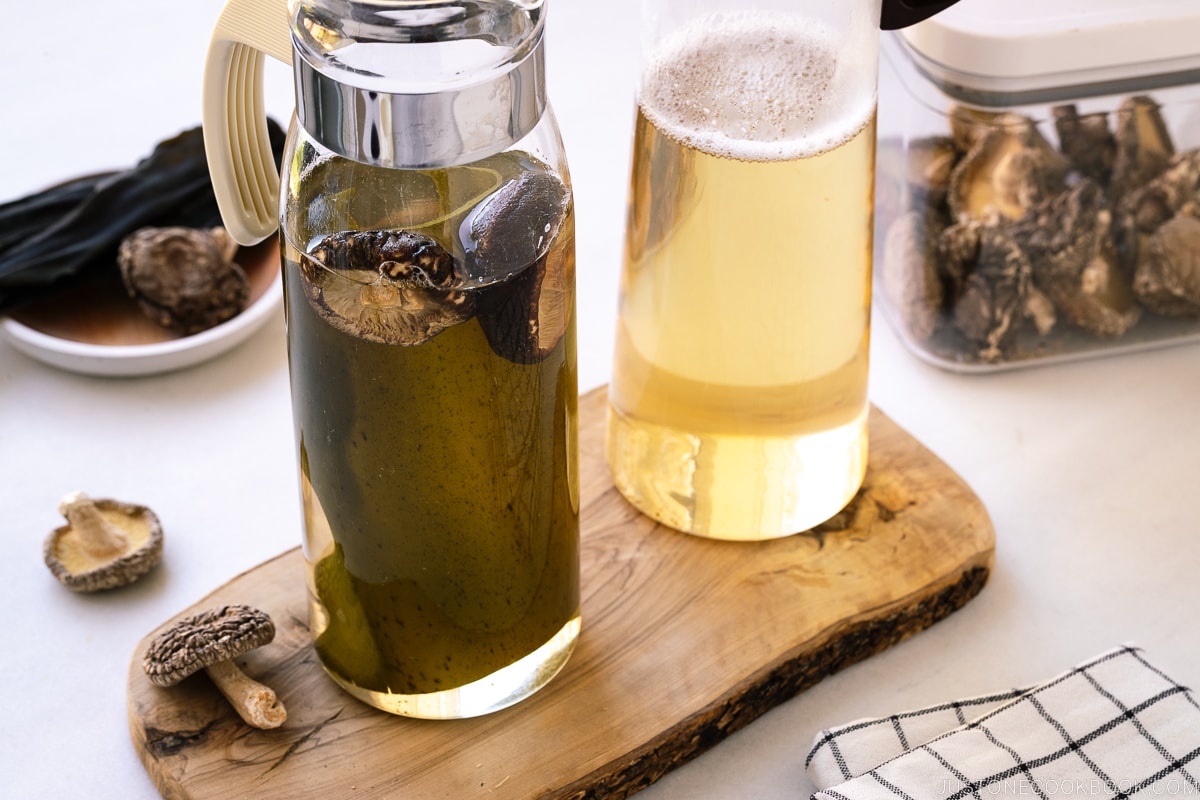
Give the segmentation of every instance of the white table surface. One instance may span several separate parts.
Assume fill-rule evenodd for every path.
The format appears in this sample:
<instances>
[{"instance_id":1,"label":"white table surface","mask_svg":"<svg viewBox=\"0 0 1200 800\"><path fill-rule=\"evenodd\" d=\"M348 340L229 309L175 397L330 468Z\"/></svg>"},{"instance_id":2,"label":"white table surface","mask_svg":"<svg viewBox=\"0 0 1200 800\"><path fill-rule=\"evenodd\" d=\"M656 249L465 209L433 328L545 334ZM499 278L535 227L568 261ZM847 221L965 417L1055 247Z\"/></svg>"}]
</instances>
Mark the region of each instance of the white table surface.
<instances>
[{"instance_id":1,"label":"white table surface","mask_svg":"<svg viewBox=\"0 0 1200 800\"><path fill-rule=\"evenodd\" d=\"M808 797L802 757L817 730L843 721L1043 679L1111 646L1132 641L1185 684L1200 682L1200 651L1193 616L1200 604L1196 485L1200 485L1200 347L1189 345L1125 356L983 376L963 376L930 367L910 356L877 318L872 348L872 400L955 469L981 495L998 535L995 572L981 595L947 620L890 650L824 681L639 794L644 800ZM0 797L152 799L158 795L131 746L126 719L126 670L140 637L217 586L299 542L299 518L282 318L279 314L240 347L212 362L166 375L126 379L91 378L46 367L0 342L0 535L7 550L0 562L0 597L8 613L0 664ZM0 103L0 200L12 199L65 177L134 164L162 138L199 123L200 66L220 0L172 3L169 16L150 0L64 1L22 4L6 13ZM604 384L608 379L633 106L636 0L555 0L550 11L548 53L550 91L566 140L577 195L581 391ZM167 526L166 562L140 583L120 591L83 597L64 590L41 563L42 538L59 523L57 500L74 489L148 503ZM292 105L288 71L273 64L268 72L272 112L285 119Z\"/></svg>"}]
</instances>

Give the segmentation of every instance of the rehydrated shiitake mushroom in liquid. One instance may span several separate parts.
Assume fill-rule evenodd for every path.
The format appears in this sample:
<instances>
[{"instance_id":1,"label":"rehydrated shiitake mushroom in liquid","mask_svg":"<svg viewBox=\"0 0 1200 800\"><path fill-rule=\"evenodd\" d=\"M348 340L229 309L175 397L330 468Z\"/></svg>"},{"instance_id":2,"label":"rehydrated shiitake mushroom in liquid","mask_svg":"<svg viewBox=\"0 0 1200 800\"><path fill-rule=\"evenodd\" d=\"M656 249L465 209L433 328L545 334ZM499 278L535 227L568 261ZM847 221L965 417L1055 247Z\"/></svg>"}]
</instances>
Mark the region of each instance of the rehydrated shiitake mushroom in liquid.
<instances>
[{"instance_id":1,"label":"rehydrated shiitake mushroom in liquid","mask_svg":"<svg viewBox=\"0 0 1200 800\"><path fill-rule=\"evenodd\" d=\"M463 221L462 236L473 273L505 279L481 292L477 318L494 353L517 363L536 363L546 358L565 334L574 310L575 248L552 246L562 236L573 242L574 233L570 194L565 184L550 172L530 169L504 184Z\"/></svg>"},{"instance_id":2,"label":"rehydrated shiitake mushroom in liquid","mask_svg":"<svg viewBox=\"0 0 1200 800\"><path fill-rule=\"evenodd\" d=\"M475 295L462 288L463 280L453 255L430 237L404 230L368 230L334 233L319 240L301 262L305 293L314 309L333 326L349 334L379 343L411 346L422 343L451 326L469 319L474 312Z\"/></svg>"},{"instance_id":3,"label":"rehydrated shiitake mushroom in liquid","mask_svg":"<svg viewBox=\"0 0 1200 800\"><path fill-rule=\"evenodd\" d=\"M481 299L478 317L484 333L494 352L510 361L527 364L540 362L559 344L571 322L574 308L575 256L573 247L552 248L532 266L514 278L484 293Z\"/></svg>"},{"instance_id":4,"label":"rehydrated shiitake mushroom in liquid","mask_svg":"<svg viewBox=\"0 0 1200 800\"><path fill-rule=\"evenodd\" d=\"M563 182L549 172L529 170L506 182L475 207L464 219L460 227L460 238L465 250L466 270L475 284L483 286L506 280L540 260L548 251L567 215L569 194Z\"/></svg>"},{"instance_id":5,"label":"rehydrated shiitake mushroom in liquid","mask_svg":"<svg viewBox=\"0 0 1200 800\"><path fill-rule=\"evenodd\" d=\"M573 236L570 194L565 184L548 171L528 170L500 185L465 214L458 227L464 252L461 260L431 236L408 230L345 231L321 237L300 260L306 296L316 311L339 330L377 343L415 346L476 315L490 345L495 353L520 364L543 360L563 337L573 313L574 247L552 247L561 236Z\"/></svg>"}]
</instances>

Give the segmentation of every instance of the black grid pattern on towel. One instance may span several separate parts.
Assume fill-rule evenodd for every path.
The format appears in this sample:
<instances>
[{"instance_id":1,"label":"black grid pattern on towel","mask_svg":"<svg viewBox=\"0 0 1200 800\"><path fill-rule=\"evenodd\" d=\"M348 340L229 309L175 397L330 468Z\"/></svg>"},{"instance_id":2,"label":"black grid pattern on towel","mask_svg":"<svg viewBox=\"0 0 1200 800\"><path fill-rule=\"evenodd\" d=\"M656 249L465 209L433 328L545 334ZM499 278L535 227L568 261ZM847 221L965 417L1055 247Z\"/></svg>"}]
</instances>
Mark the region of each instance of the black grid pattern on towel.
<instances>
[{"instance_id":1,"label":"black grid pattern on towel","mask_svg":"<svg viewBox=\"0 0 1200 800\"><path fill-rule=\"evenodd\" d=\"M900 798L907 800L956 800L1004 796L1137 798L1200 797L1200 708L1188 690L1149 663L1138 648L1122 647L1103 654L1043 684L1024 690L1015 690L848 725L819 734L806 763L821 800Z\"/></svg>"}]
</instances>

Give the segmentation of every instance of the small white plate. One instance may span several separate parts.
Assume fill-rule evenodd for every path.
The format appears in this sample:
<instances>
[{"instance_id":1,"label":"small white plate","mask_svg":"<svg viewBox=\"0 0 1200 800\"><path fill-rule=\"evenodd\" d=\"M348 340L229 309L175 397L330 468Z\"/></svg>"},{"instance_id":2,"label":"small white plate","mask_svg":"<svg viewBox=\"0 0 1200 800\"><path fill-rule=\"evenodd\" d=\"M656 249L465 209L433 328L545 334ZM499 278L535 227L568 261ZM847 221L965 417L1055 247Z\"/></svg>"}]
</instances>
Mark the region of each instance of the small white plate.
<instances>
[{"instance_id":1,"label":"small white plate","mask_svg":"<svg viewBox=\"0 0 1200 800\"><path fill-rule=\"evenodd\" d=\"M210 329L188 336L176 336L144 317L133 302L114 287L105 286L70 292L19 310L8 318L0 319L0 331L14 348L46 364L73 372L102 376L144 376L196 365L226 352L244 341L282 307L283 295L277 245L273 238L262 244L240 250L237 259L251 281L250 303L240 314Z\"/></svg>"}]
</instances>

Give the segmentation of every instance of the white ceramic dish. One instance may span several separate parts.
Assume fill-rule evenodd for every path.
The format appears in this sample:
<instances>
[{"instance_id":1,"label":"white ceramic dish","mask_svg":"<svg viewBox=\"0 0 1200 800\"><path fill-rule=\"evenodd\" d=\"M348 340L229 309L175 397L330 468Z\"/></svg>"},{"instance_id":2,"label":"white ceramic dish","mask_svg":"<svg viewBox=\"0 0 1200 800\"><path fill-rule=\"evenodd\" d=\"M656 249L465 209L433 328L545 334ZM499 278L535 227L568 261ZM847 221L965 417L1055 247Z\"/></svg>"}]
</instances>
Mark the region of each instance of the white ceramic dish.
<instances>
[{"instance_id":1,"label":"white ceramic dish","mask_svg":"<svg viewBox=\"0 0 1200 800\"><path fill-rule=\"evenodd\" d=\"M245 340L275 314L280 312L283 294L276 247L272 244L248 249L246 259L238 258L251 280L251 302L240 314L221 324L194 335L179 337L160 329L140 315L133 303L112 293L95 302L96 292L78 293L0 321L0 332L14 348L45 364L81 374L101 376L142 376L166 372L199 364L231 350Z\"/></svg>"}]
</instances>

